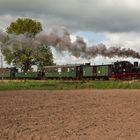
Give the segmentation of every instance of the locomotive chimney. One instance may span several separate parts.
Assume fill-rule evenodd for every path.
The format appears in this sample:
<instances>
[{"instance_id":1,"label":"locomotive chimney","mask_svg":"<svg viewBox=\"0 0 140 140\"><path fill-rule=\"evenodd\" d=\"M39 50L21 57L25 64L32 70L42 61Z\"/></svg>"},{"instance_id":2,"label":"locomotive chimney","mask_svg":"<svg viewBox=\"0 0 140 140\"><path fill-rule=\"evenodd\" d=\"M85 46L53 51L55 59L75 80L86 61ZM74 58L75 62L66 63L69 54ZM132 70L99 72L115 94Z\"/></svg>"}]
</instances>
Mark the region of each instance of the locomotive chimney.
<instances>
[{"instance_id":1,"label":"locomotive chimney","mask_svg":"<svg viewBox=\"0 0 140 140\"><path fill-rule=\"evenodd\" d=\"M138 62L134 62L134 67L138 67Z\"/></svg>"}]
</instances>

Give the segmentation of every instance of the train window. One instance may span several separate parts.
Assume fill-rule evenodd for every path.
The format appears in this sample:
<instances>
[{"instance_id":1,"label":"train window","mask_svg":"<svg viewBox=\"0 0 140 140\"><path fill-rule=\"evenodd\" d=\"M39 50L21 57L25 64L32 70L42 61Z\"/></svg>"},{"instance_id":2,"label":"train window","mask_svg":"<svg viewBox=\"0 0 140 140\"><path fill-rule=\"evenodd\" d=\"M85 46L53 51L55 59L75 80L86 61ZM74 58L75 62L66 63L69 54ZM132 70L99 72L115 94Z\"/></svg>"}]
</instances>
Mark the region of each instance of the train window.
<instances>
[{"instance_id":1,"label":"train window","mask_svg":"<svg viewBox=\"0 0 140 140\"><path fill-rule=\"evenodd\" d=\"M65 68L65 72L68 72L68 69L70 68Z\"/></svg>"},{"instance_id":2,"label":"train window","mask_svg":"<svg viewBox=\"0 0 140 140\"><path fill-rule=\"evenodd\" d=\"M64 67L60 69L62 70L60 71L67 72L67 68L65 67Z\"/></svg>"},{"instance_id":3,"label":"train window","mask_svg":"<svg viewBox=\"0 0 140 140\"><path fill-rule=\"evenodd\" d=\"M98 73L99 74L102 72L99 70Z\"/></svg>"},{"instance_id":4,"label":"train window","mask_svg":"<svg viewBox=\"0 0 140 140\"><path fill-rule=\"evenodd\" d=\"M126 66L129 66L129 63L126 63Z\"/></svg>"},{"instance_id":5,"label":"train window","mask_svg":"<svg viewBox=\"0 0 140 140\"><path fill-rule=\"evenodd\" d=\"M55 68L54 67L53 72L58 72L58 70L59 69Z\"/></svg>"},{"instance_id":6,"label":"train window","mask_svg":"<svg viewBox=\"0 0 140 140\"><path fill-rule=\"evenodd\" d=\"M49 68L44 71L49 72L51 71L51 70Z\"/></svg>"},{"instance_id":7,"label":"train window","mask_svg":"<svg viewBox=\"0 0 140 140\"><path fill-rule=\"evenodd\" d=\"M58 72L61 73L61 68L58 68Z\"/></svg>"},{"instance_id":8,"label":"train window","mask_svg":"<svg viewBox=\"0 0 140 140\"><path fill-rule=\"evenodd\" d=\"M67 72L70 72L70 68L67 68Z\"/></svg>"},{"instance_id":9,"label":"train window","mask_svg":"<svg viewBox=\"0 0 140 140\"><path fill-rule=\"evenodd\" d=\"M46 67L45 72L48 72L48 69Z\"/></svg>"},{"instance_id":10,"label":"train window","mask_svg":"<svg viewBox=\"0 0 140 140\"><path fill-rule=\"evenodd\" d=\"M63 66L61 69L61 72L65 72L65 68ZM57 71L59 72L60 70ZM61 68L57 68L59 69Z\"/></svg>"},{"instance_id":11,"label":"train window","mask_svg":"<svg viewBox=\"0 0 140 140\"><path fill-rule=\"evenodd\" d=\"M65 67L64 69L65 73L66 71L67 73L69 68Z\"/></svg>"},{"instance_id":12,"label":"train window","mask_svg":"<svg viewBox=\"0 0 140 140\"><path fill-rule=\"evenodd\" d=\"M126 64L127 63L122 63L122 66L125 66Z\"/></svg>"},{"instance_id":13,"label":"train window","mask_svg":"<svg viewBox=\"0 0 140 140\"><path fill-rule=\"evenodd\" d=\"M48 68L44 71L49 72L56 72L56 69L54 68Z\"/></svg>"},{"instance_id":14,"label":"train window","mask_svg":"<svg viewBox=\"0 0 140 140\"><path fill-rule=\"evenodd\" d=\"M74 71L75 69L74 68L70 68L70 71Z\"/></svg>"}]
</instances>

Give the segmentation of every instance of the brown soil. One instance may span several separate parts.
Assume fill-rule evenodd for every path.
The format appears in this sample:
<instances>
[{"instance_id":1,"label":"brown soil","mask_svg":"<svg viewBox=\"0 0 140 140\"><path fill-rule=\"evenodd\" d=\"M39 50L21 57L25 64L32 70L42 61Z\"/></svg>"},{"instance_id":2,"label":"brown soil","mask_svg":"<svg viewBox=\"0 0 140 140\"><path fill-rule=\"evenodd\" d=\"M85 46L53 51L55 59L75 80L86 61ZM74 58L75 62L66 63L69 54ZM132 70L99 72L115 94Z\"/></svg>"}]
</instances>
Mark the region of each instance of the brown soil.
<instances>
[{"instance_id":1,"label":"brown soil","mask_svg":"<svg viewBox=\"0 0 140 140\"><path fill-rule=\"evenodd\" d=\"M0 92L0 140L140 140L140 90L78 90L74 91L12 91Z\"/></svg>"}]
</instances>

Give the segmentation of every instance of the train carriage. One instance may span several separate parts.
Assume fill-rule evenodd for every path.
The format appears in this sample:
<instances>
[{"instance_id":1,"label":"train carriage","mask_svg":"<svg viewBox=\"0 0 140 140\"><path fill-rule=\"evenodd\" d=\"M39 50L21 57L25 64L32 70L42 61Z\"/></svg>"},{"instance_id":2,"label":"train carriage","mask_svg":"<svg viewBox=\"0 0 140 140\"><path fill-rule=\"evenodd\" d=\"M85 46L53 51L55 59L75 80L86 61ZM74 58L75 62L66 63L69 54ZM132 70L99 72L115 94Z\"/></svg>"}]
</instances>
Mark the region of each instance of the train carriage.
<instances>
[{"instance_id":1,"label":"train carriage","mask_svg":"<svg viewBox=\"0 0 140 140\"><path fill-rule=\"evenodd\" d=\"M82 76L82 78L85 78L88 79L86 78L90 79L94 79L93 74L93 66L90 65L90 63L86 63L86 64L81 66L82 70L82 74L81 72Z\"/></svg>"},{"instance_id":2,"label":"train carriage","mask_svg":"<svg viewBox=\"0 0 140 140\"><path fill-rule=\"evenodd\" d=\"M93 75L96 79L109 80L109 79L112 75L112 69L113 65L111 64L107 64L109 65L97 65L93 66Z\"/></svg>"},{"instance_id":3,"label":"train carriage","mask_svg":"<svg viewBox=\"0 0 140 140\"><path fill-rule=\"evenodd\" d=\"M45 66L43 72L44 70L44 78L47 79L80 79L81 75L81 65L61 65L59 66Z\"/></svg>"},{"instance_id":4,"label":"train carriage","mask_svg":"<svg viewBox=\"0 0 140 140\"><path fill-rule=\"evenodd\" d=\"M15 74L18 70L14 67L12 68L0 68L0 79L15 79Z\"/></svg>"},{"instance_id":5,"label":"train carriage","mask_svg":"<svg viewBox=\"0 0 140 140\"><path fill-rule=\"evenodd\" d=\"M18 79L32 79L41 80L42 78L42 72L34 72L28 71L30 72L16 72L15 74L15 78Z\"/></svg>"}]
</instances>

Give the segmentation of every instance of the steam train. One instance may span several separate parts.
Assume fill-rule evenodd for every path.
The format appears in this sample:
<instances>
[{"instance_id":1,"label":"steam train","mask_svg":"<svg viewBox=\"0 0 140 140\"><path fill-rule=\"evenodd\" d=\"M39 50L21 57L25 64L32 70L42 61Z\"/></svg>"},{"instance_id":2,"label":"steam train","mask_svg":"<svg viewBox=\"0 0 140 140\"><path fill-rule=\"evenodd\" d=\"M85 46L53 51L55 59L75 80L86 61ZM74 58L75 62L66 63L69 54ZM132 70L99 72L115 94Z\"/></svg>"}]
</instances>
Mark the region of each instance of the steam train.
<instances>
[{"instance_id":1,"label":"steam train","mask_svg":"<svg viewBox=\"0 0 140 140\"><path fill-rule=\"evenodd\" d=\"M64 65L48 66L44 66L42 70L37 72L30 71L25 73L26 72L20 72L16 69L18 68L1 68L0 71L0 78L3 79L40 79L38 80L45 79L78 79L76 80L88 79L97 80L95 79L101 80L99 79L106 80L112 79L119 80L125 80L140 79L140 67L138 63L139 62L134 62L134 64L133 64L128 61L117 61L112 64L100 65L90 65L90 63L83 64L69 65Z\"/></svg>"},{"instance_id":2,"label":"steam train","mask_svg":"<svg viewBox=\"0 0 140 140\"><path fill-rule=\"evenodd\" d=\"M118 62L115 62L112 69L112 78L116 79L125 80L140 79L140 67L138 63L139 62L134 62L134 64L131 63L127 61L122 61Z\"/></svg>"}]
</instances>

